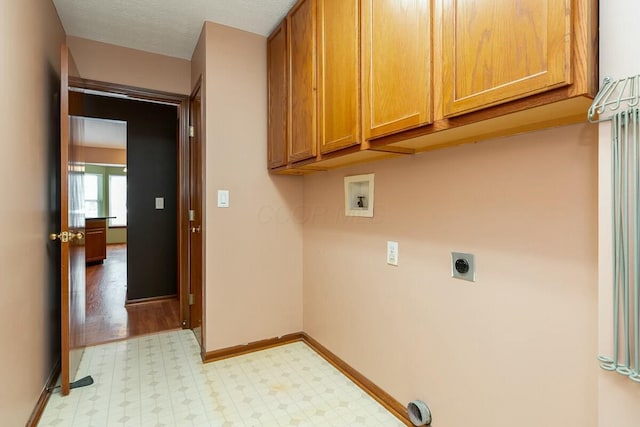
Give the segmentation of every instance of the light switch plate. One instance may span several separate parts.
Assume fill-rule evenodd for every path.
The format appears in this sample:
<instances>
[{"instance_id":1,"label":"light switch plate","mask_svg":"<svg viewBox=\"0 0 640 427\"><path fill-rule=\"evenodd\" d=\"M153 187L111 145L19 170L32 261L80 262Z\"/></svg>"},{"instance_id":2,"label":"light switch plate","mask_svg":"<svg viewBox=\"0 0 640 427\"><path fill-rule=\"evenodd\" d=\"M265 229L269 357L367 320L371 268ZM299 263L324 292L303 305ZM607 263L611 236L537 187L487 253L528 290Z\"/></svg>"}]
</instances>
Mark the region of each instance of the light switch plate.
<instances>
[{"instance_id":1,"label":"light switch plate","mask_svg":"<svg viewBox=\"0 0 640 427\"><path fill-rule=\"evenodd\" d=\"M155 209L161 210L164 209L164 198L162 197L156 197L155 200Z\"/></svg>"},{"instance_id":2,"label":"light switch plate","mask_svg":"<svg viewBox=\"0 0 640 427\"><path fill-rule=\"evenodd\" d=\"M387 244L387 264L393 265L396 266L398 265L398 256L399 258L398 249L398 242L392 241L388 241Z\"/></svg>"},{"instance_id":3,"label":"light switch plate","mask_svg":"<svg viewBox=\"0 0 640 427\"><path fill-rule=\"evenodd\" d=\"M222 208L228 208L229 206L229 191L227 190L218 190L217 196L217 207Z\"/></svg>"}]
</instances>

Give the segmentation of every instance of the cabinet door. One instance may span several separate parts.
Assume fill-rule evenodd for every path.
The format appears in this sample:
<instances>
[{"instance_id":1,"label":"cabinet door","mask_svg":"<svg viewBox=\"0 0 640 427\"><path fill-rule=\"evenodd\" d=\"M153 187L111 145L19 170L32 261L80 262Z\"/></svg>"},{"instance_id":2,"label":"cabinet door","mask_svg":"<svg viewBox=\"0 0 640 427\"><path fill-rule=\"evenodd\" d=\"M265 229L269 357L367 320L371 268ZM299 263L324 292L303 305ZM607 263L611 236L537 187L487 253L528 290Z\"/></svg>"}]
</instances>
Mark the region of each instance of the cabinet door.
<instances>
[{"instance_id":1,"label":"cabinet door","mask_svg":"<svg viewBox=\"0 0 640 427\"><path fill-rule=\"evenodd\" d=\"M430 0L362 0L362 42L363 76L363 128L366 139L377 137L430 123L432 119L432 100L430 96L431 74L431 55Z\"/></svg>"},{"instance_id":2,"label":"cabinet door","mask_svg":"<svg viewBox=\"0 0 640 427\"><path fill-rule=\"evenodd\" d=\"M268 73L268 168L274 168L286 165L287 161L287 53L286 21L272 33L267 43Z\"/></svg>"},{"instance_id":3,"label":"cabinet door","mask_svg":"<svg viewBox=\"0 0 640 427\"><path fill-rule=\"evenodd\" d=\"M316 75L316 0L302 0L293 7L288 16L289 42L288 50L290 71L289 98L289 160L293 162L315 157L317 152Z\"/></svg>"},{"instance_id":4,"label":"cabinet door","mask_svg":"<svg viewBox=\"0 0 640 427\"><path fill-rule=\"evenodd\" d=\"M318 85L319 107L318 115L320 150L322 154L359 144L360 114L359 90L360 72L359 22L360 18L359 7L360 0L318 0Z\"/></svg>"},{"instance_id":5,"label":"cabinet door","mask_svg":"<svg viewBox=\"0 0 640 427\"><path fill-rule=\"evenodd\" d=\"M443 106L446 117L483 108L571 83L571 9L571 0L523 0L515 1L493 0L442 0L442 5Z\"/></svg>"},{"instance_id":6,"label":"cabinet door","mask_svg":"<svg viewBox=\"0 0 640 427\"><path fill-rule=\"evenodd\" d=\"M106 220L91 220L86 222L85 237L85 258L87 262L103 261L106 257Z\"/></svg>"}]
</instances>

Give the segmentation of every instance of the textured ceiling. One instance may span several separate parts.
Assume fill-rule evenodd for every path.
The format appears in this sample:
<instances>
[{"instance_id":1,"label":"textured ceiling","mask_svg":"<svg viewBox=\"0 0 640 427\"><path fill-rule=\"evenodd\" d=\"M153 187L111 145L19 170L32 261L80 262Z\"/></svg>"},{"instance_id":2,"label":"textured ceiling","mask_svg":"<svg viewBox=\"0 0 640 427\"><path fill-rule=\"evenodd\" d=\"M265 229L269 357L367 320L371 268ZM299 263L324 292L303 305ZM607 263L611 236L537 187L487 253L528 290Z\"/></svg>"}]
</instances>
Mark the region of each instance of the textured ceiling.
<instances>
[{"instance_id":1,"label":"textured ceiling","mask_svg":"<svg viewBox=\"0 0 640 427\"><path fill-rule=\"evenodd\" d=\"M83 124L83 138L81 146L96 147L116 149L126 149L127 137L127 123L123 121L101 119L82 117L77 117Z\"/></svg>"},{"instance_id":2,"label":"textured ceiling","mask_svg":"<svg viewBox=\"0 0 640 427\"><path fill-rule=\"evenodd\" d=\"M93 0L53 0L67 35L79 37L190 60L205 20L229 26L265 36L269 34L286 14L296 0Z\"/></svg>"}]
</instances>

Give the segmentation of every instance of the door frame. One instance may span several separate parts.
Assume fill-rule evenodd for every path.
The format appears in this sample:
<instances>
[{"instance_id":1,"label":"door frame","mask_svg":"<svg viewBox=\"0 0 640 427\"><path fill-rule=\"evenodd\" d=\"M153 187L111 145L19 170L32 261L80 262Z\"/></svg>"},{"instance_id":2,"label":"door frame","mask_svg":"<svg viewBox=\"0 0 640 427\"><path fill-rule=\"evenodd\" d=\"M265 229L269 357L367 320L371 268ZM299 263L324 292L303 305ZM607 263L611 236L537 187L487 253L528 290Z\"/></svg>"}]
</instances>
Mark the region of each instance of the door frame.
<instances>
[{"instance_id":1,"label":"door frame","mask_svg":"<svg viewBox=\"0 0 640 427\"><path fill-rule=\"evenodd\" d=\"M205 250L204 225L205 227L204 209L205 181L204 177L205 157L205 148L203 134L203 111L201 105L197 121L192 107L199 93L202 101L203 82L202 75L200 75L189 97L189 132L190 136L189 153L189 204L188 209L193 209L196 213L200 236L199 257L193 257L192 233L189 234L189 293L194 293L194 299L189 301L195 304L196 319L193 318L194 311L189 306L189 321L190 327L194 332L201 348L201 356L204 360L206 346L205 341L205 289L204 285L205 271ZM196 296L193 284L193 261L199 258L200 262L199 275L198 291ZM197 190L194 190L191 178L197 176L199 183L199 192L196 196L197 206L192 205L192 197ZM191 160L194 155L198 156L200 160L196 171L197 175L191 170ZM194 224L189 220L189 229ZM199 325L199 330L194 329Z\"/></svg>"},{"instance_id":2,"label":"door frame","mask_svg":"<svg viewBox=\"0 0 640 427\"><path fill-rule=\"evenodd\" d=\"M178 132L177 139L178 144L177 157L178 176L177 191L178 204L177 208L178 214L176 219L178 232L178 288L181 324L184 329L191 329L189 311L189 223L188 219L189 203L189 118L190 96L167 92L81 78L77 77L69 77L69 88L102 92L107 96L111 94L118 96L124 95L131 99L170 104L177 107Z\"/></svg>"}]
</instances>

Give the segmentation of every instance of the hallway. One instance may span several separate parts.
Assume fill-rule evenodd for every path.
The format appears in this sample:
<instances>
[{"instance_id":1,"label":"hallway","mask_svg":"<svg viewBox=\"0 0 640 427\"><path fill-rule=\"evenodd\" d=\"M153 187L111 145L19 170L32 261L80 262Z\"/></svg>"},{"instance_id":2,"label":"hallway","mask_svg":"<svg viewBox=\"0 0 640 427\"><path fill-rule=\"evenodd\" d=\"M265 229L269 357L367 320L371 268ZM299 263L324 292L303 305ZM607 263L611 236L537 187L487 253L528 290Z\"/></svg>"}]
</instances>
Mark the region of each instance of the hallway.
<instances>
[{"instance_id":1,"label":"hallway","mask_svg":"<svg viewBox=\"0 0 640 427\"><path fill-rule=\"evenodd\" d=\"M118 244L107 246L107 258L103 264L86 265L86 307L85 344L88 346L156 332L180 328L179 311L179 302L177 298L145 303L136 304L125 307L127 284L127 244Z\"/></svg>"}]
</instances>

